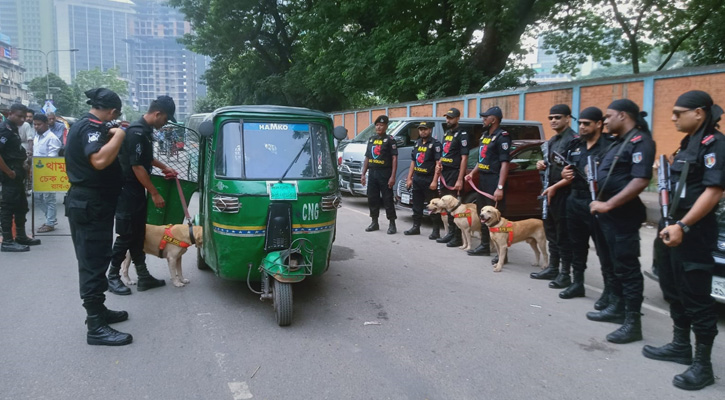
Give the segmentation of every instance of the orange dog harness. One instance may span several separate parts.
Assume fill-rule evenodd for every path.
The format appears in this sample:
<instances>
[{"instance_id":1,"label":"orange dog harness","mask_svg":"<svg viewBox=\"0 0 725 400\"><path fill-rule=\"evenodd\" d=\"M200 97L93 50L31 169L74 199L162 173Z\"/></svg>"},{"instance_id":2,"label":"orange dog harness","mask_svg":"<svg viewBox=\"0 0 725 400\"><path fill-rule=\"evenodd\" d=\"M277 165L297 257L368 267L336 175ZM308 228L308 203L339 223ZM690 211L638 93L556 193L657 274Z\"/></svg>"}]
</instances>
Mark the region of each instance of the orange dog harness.
<instances>
[{"instance_id":1,"label":"orange dog harness","mask_svg":"<svg viewBox=\"0 0 725 400\"><path fill-rule=\"evenodd\" d=\"M505 225L507 226L494 227L490 227L489 230L492 233L500 233L498 232L504 233L508 232L508 236L507 247L509 247L512 245L513 241L514 234L513 229L513 225L511 221L510 221Z\"/></svg>"},{"instance_id":2,"label":"orange dog harness","mask_svg":"<svg viewBox=\"0 0 725 400\"><path fill-rule=\"evenodd\" d=\"M466 217L468 221L469 226L471 225L472 221L472 216L470 208L469 210L467 210L465 211L467 212L454 214L454 218L461 218Z\"/></svg>"},{"instance_id":3,"label":"orange dog harness","mask_svg":"<svg viewBox=\"0 0 725 400\"><path fill-rule=\"evenodd\" d=\"M177 245L178 247L187 248L191 246L191 244L180 240L173 237L171 233L171 229L172 225L167 225L165 229L164 234L159 245L160 254L159 257L164 259L163 252L167 244Z\"/></svg>"}]
</instances>

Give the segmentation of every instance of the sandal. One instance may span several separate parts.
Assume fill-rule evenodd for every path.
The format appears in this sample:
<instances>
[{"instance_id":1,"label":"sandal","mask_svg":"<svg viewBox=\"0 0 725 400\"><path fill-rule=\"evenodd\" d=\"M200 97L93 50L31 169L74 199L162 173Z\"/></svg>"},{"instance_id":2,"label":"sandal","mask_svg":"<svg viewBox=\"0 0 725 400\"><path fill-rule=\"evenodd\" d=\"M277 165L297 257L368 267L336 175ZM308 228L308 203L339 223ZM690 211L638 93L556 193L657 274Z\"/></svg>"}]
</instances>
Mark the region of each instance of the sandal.
<instances>
[{"instance_id":1,"label":"sandal","mask_svg":"<svg viewBox=\"0 0 725 400\"><path fill-rule=\"evenodd\" d=\"M55 230L56 229L52 226L49 226L44 224L36 231L39 233L45 233L50 232Z\"/></svg>"}]
</instances>

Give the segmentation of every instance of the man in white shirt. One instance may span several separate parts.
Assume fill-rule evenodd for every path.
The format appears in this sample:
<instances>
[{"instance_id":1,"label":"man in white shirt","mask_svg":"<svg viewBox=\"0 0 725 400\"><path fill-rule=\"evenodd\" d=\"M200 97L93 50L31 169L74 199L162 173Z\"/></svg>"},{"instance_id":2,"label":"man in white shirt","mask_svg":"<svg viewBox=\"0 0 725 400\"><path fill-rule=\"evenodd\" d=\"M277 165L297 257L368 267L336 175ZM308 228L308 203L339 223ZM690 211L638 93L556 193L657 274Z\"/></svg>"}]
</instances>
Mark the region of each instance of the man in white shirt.
<instances>
[{"instance_id":1,"label":"man in white shirt","mask_svg":"<svg viewBox=\"0 0 725 400\"><path fill-rule=\"evenodd\" d=\"M58 157L58 153L62 145L60 141L49 128L48 117L42 114L36 114L33 118L33 126L36 132L33 144L33 157ZM45 233L53 231L57 223L56 214L56 194L51 192L35 193L35 201L46 215L46 222L36 231L39 233Z\"/></svg>"}]
</instances>

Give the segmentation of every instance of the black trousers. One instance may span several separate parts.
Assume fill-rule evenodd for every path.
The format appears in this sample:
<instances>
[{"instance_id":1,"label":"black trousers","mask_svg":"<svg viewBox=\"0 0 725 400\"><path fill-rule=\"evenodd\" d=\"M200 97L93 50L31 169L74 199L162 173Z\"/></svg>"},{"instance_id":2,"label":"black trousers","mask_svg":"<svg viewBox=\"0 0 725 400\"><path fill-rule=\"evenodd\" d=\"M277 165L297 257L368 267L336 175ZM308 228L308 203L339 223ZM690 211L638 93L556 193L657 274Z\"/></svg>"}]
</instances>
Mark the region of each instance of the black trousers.
<instances>
[{"instance_id":1,"label":"black trousers","mask_svg":"<svg viewBox=\"0 0 725 400\"><path fill-rule=\"evenodd\" d=\"M440 196L451 195L458 198L459 194L458 192L447 188L446 186L454 187L459 175L459 169L455 169L451 168L443 167L441 171L442 180L439 187ZM453 214L447 212L448 226L450 231L459 234L455 231L457 231L457 226L455 225L454 218ZM443 180L445 184L444 186Z\"/></svg>"},{"instance_id":2,"label":"black trousers","mask_svg":"<svg viewBox=\"0 0 725 400\"><path fill-rule=\"evenodd\" d=\"M625 205L609 212L598 216L603 238L606 244L600 253L600 262L603 256L609 258L613 265L613 276L611 288L615 295L623 297L627 311L634 312L640 312L643 299L644 282L639 259L640 253L640 241L639 230L645 219L645 208L638 197Z\"/></svg>"},{"instance_id":3,"label":"black trousers","mask_svg":"<svg viewBox=\"0 0 725 400\"><path fill-rule=\"evenodd\" d=\"M590 213L589 205L592 201L589 192L581 192L573 190L567 200L567 224L570 243L570 247L572 255L571 264L573 270L582 272L586 271L589 245L589 238L593 240L600 259L601 269L604 280L605 286L609 285L613 278L613 266L607 250L602 248L606 245L597 218Z\"/></svg>"},{"instance_id":4,"label":"black trousers","mask_svg":"<svg viewBox=\"0 0 725 400\"><path fill-rule=\"evenodd\" d=\"M555 260L561 260L562 264L570 264L572 258L567 225L567 200L570 190L568 189L559 189L552 198L548 205L547 219L544 220L544 226L547 239L549 246L549 257Z\"/></svg>"},{"instance_id":5,"label":"black trousers","mask_svg":"<svg viewBox=\"0 0 725 400\"><path fill-rule=\"evenodd\" d=\"M499 174L485 174L479 172L479 177L478 188L483 191L491 195L493 195L498 185L499 178ZM478 214L480 217L480 213L483 207L488 206L496 206L497 208L503 215L505 211L505 196L498 204L493 200L488 197L476 192L477 194L476 202ZM490 244L490 232L488 228L485 224L481 224L481 245Z\"/></svg>"},{"instance_id":6,"label":"black trousers","mask_svg":"<svg viewBox=\"0 0 725 400\"><path fill-rule=\"evenodd\" d=\"M72 239L78 262L80 294L84 307L89 315L97 315L105 310L105 292L108 288L105 274L111 258L113 235L114 214L118 197L118 192L114 190L87 188L72 186L67 195L65 209L70 225Z\"/></svg>"},{"instance_id":7,"label":"black trousers","mask_svg":"<svg viewBox=\"0 0 725 400\"><path fill-rule=\"evenodd\" d=\"M393 198L393 189L388 187L388 182L392 173L392 169L384 169L372 168L368 170L367 194L371 219L378 219L381 205L385 208L387 220L394 220L397 218Z\"/></svg>"},{"instance_id":8,"label":"black trousers","mask_svg":"<svg viewBox=\"0 0 725 400\"><path fill-rule=\"evenodd\" d=\"M146 193L143 187L138 187L126 184L123 188L118 202L118 206L116 212L116 230L117 236L113 245L111 265L116 268L120 266L125 258L127 252L130 252L131 258L135 265L145 265L145 255L144 251L145 231L147 216L147 206Z\"/></svg>"},{"instance_id":9,"label":"black trousers","mask_svg":"<svg viewBox=\"0 0 725 400\"><path fill-rule=\"evenodd\" d=\"M434 175L423 175L414 173L413 177L412 192L412 199L413 219L414 223L420 224L423 214L425 204L437 195L437 190L431 190L430 188Z\"/></svg>"},{"instance_id":10,"label":"black trousers","mask_svg":"<svg viewBox=\"0 0 725 400\"><path fill-rule=\"evenodd\" d=\"M665 299L670 305L670 313L675 325L685 328L691 326L699 342L710 345L718 332L717 327L717 314L715 308L715 300L710 296L714 264L712 252L715 247L718 233L715 213L711 213L690 228L690 232L684 234L682 243L676 247L668 247L658 238L659 243L654 247L658 252L658 261L659 283ZM661 220L659 230L663 229L664 225Z\"/></svg>"},{"instance_id":11,"label":"black trousers","mask_svg":"<svg viewBox=\"0 0 725 400\"><path fill-rule=\"evenodd\" d=\"M25 231L26 215L29 210L27 199L25 192L25 171L22 165L13 165L9 167L16 173L15 179L11 179L7 176L0 172L2 176L2 199L0 203L0 228L2 232L4 241L13 241L12 227L13 221L15 221L17 232L17 236L26 236Z\"/></svg>"}]
</instances>

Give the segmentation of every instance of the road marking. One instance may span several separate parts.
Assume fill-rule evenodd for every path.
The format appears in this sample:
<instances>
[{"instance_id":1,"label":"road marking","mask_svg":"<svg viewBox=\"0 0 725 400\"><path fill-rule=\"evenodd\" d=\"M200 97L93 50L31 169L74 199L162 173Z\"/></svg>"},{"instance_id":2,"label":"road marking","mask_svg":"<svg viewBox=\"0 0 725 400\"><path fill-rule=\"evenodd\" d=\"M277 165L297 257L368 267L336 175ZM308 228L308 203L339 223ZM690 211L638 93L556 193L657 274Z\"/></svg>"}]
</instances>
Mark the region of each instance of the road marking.
<instances>
[{"instance_id":1,"label":"road marking","mask_svg":"<svg viewBox=\"0 0 725 400\"><path fill-rule=\"evenodd\" d=\"M232 393L234 400L241 400L254 398L252 394L247 383L245 382L229 382L228 384L229 388Z\"/></svg>"},{"instance_id":2,"label":"road marking","mask_svg":"<svg viewBox=\"0 0 725 400\"><path fill-rule=\"evenodd\" d=\"M369 216L369 213L364 213L366 212L359 211L355 209L343 206L341 209L354 212L365 216Z\"/></svg>"},{"instance_id":3,"label":"road marking","mask_svg":"<svg viewBox=\"0 0 725 400\"><path fill-rule=\"evenodd\" d=\"M669 311L660 308L643 302L642 307L651 311L656 312L665 316L670 317L670 315ZM586 284L584 285L587 290L590 290L601 294L602 290L592 286Z\"/></svg>"}]
</instances>

